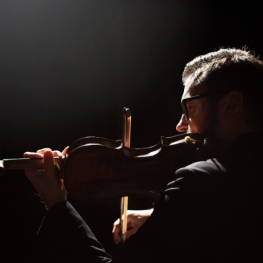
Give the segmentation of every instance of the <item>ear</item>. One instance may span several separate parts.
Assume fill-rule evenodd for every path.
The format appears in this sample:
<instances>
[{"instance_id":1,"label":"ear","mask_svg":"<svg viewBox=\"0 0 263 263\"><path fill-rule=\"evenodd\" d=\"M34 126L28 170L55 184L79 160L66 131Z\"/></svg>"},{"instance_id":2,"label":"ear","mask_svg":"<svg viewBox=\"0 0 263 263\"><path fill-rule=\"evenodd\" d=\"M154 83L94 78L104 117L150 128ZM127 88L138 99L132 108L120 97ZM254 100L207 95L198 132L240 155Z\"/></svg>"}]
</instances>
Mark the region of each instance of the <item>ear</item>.
<instances>
[{"instance_id":1,"label":"ear","mask_svg":"<svg viewBox=\"0 0 263 263\"><path fill-rule=\"evenodd\" d=\"M242 113L243 109L243 95L239 91L233 90L234 91L230 91L226 96L224 100L224 105L225 105L224 109L224 113L225 117L234 117Z\"/></svg>"}]
</instances>

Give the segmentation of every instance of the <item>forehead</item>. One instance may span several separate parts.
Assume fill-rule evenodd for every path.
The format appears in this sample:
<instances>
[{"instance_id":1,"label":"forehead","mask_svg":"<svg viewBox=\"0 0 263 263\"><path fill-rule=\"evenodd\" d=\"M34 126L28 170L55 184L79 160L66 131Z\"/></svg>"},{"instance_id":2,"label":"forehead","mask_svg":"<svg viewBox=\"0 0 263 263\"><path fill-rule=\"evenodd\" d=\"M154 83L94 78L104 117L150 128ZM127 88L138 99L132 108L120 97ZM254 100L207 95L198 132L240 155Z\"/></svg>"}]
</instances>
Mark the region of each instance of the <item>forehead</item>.
<instances>
[{"instance_id":1,"label":"forehead","mask_svg":"<svg viewBox=\"0 0 263 263\"><path fill-rule=\"evenodd\" d=\"M192 77L188 77L185 82L185 84L184 91L182 96L182 100L190 97L203 94L207 92L207 88L202 84L194 84L194 81Z\"/></svg>"}]
</instances>

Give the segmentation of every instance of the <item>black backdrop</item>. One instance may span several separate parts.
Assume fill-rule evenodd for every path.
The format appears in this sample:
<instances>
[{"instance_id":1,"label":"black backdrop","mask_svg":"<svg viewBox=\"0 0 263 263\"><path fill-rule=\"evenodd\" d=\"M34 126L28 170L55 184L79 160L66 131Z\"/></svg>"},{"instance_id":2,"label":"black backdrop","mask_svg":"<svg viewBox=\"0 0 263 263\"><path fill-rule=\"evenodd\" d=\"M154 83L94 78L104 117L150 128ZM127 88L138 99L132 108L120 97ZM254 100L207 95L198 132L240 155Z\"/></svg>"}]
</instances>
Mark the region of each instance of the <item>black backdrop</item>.
<instances>
[{"instance_id":1,"label":"black backdrop","mask_svg":"<svg viewBox=\"0 0 263 263\"><path fill-rule=\"evenodd\" d=\"M169 136L176 134L176 124L181 113L179 101L182 91L181 74L185 64L196 56L222 47L240 47L247 46L263 57L262 14L260 6L256 1L232 1L158 0L45 0L0 0L0 107L1 111L0 148L3 158L21 157L24 151L34 151L43 147L49 147L60 150L80 137L91 135L100 136L112 139L120 139L122 135L122 107L129 107L132 112L132 147L143 147L152 145L158 142L160 135ZM28 242L32 241L35 232L43 214L43 206L33 188L21 172L10 172L8 177L1 178L1 201L2 237L6 246L6 256L11 251L15 251L12 255L28 255ZM107 212L109 222L116 216ZM95 233L101 236L105 228ZM86 210L79 206L79 210ZM101 210L95 207L94 211Z\"/></svg>"}]
</instances>

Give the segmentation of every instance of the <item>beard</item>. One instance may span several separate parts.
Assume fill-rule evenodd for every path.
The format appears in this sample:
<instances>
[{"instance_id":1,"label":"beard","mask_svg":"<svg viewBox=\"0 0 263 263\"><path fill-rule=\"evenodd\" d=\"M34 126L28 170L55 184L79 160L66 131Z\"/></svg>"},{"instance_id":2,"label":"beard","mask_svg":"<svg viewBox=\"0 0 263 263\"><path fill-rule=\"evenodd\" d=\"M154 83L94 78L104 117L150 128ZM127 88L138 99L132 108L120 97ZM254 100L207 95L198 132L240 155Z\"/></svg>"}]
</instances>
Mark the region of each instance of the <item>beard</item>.
<instances>
[{"instance_id":1,"label":"beard","mask_svg":"<svg viewBox=\"0 0 263 263\"><path fill-rule=\"evenodd\" d=\"M218 119L217 115L215 111L213 111L208 117L204 127L202 131L200 132L203 134L207 137L212 140L216 140L217 141L219 140L218 135L218 130L219 126L218 123Z\"/></svg>"},{"instance_id":2,"label":"beard","mask_svg":"<svg viewBox=\"0 0 263 263\"><path fill-rule=\"evenodd\" d=\"M224 151L225 149L224 142L220 136L220 123L218 115L218 110L217 103L212 106L211 105L211 110L208 116L202 131L201 132L205 137L208 144L209 150L212 154L212 155L217 156L221 155Z\"/></svg>"}]
</instances>

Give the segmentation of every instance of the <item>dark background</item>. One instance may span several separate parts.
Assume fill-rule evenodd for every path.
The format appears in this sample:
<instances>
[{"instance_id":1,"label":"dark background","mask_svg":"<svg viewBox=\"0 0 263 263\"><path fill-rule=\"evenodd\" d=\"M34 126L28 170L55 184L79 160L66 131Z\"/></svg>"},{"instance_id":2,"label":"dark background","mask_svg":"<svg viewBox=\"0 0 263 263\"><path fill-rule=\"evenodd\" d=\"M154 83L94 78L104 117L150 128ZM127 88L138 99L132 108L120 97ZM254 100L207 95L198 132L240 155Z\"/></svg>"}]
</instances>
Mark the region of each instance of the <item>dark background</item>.
<instances>
[{"instance_id":1,"label":"dark background","mask_svg":"<svg viewBox=\"0 0 263 263\"><path fill-rule=\"evenodd\" d=\"M262 10L259 3L251 1L143 0L0 0L0 107L1 111L0 148L3 158L21 157L24 151L34 151L45 146L61 150L78 138L91 135L117 139L122 138L122 107L129 107L132 112L132 126L131 147L144 147L156 144L161 136L176 135L176 125L181 113L180 99L183 89L181 82L181 74L186 63L196 56L224 47L241 47L246 46L263 56L262 19ZM5 245L4 256L9 255L11 261L18 255L22 258L29 255L28 248L43 215L43 205L31 185L21 172L9 172L5 178L1 178L1 226L2 232L1 237ZM100 236L104 229L97 233ZM99 208L91 208L98 212Z\"/></svg>"}]
</instances>

